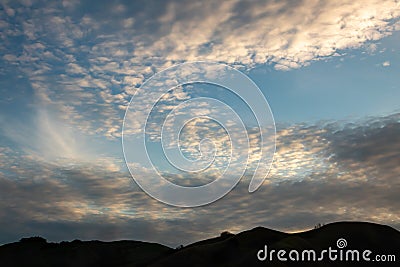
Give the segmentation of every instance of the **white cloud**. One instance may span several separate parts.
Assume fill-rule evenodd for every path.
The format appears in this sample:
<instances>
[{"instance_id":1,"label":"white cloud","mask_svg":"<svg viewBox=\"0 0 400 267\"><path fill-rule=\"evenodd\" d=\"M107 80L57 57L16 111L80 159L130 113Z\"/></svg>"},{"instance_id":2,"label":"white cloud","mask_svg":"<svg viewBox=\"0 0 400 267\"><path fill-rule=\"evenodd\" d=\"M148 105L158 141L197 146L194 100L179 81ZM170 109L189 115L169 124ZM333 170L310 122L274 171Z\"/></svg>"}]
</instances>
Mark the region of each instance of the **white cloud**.
<instances>
[{"instance_id":1,"label":"white cloud","mask_svg":"<svg viewBox=\"0 0 400 267\"><path fill-rule=\"evenodd\" d=\"M124 28L129 28L133 26L135 21L134 18L126 18L128 19L124 19L122 25Z\"/></svg>"},{"instance_id":2,"label":"white cloud","mask_svg":"<svg viewBox=\"0 0 400 267\"><path fill-rule=\"evenodd\" d=\"M56 106L67 112L71 124L88 133L100 133L112 138L119 136L124 109L136 87L153 74L177 62L197 60L217 61L248 69L260 64L272 64L277 70L289 70L302 67L322 58L339 55L342 50L366 46L369 52L374 53L376 49L375 41L391 34L399 26L400 4L393 1L370 0L366 1L316 1L306 0L301 2L285 1L228 1L217 3L211 1L178 3L173 1L163 2L152 11L128 5L111 5L110 12L85 14L81 17L74 17L72 12L79 3L65 1L61 3L49 3L36 9L23 8L14 14L15 24L4 23L5 28L2 32L5 59L7 64L16 66L29 78L36 93L46 104ZM10 40L18 35L25 35L26 41L17 49ZM18 10L10 2L6 8ZM68 12L62 12L65 7Z\"/></svg>"},{"instance_id":3,"label":"white cloud","mask_svg":"<svg viewBox=\"0 0 400 267\"><path fill-rule=\"evenodd\" d=\"M377 44L373 43L369 44L366 46L366 51L370 54L374 54L376 52L377 48Z\"/></svg>"},{"instance_id":4,"label":"white cloud","mask_svg":"<svg viewBox=\"0 0 400 267\"><path fill-rule=\"evenodd\" d=\"M182 5L172 2L169 6L167 13L161 18L161 22L171 26L165 30L166 34L158 38L154 36L155 42L149 43L142 47L137 47L138 56L143 53L147 55L160 55L160 50L167 60L190 60L203 59L226 62L230 64L237 63L242 64L248 67L257 64L277 62L277 69L298 68L310 61L329 56L342 49L359 47L368 41L377 40L390 34L393 28L389 20L396 18L400 15L400 8L398 3L391 1L358 1L306 1L296 4L287 1L265 4L265 2L241 2L239 7L238 2L230 1L218 6L208 2L201 5L193 4Z\"/></svg>"},{"instance_id":5,"label":"white cloud","mask_svg":"<svg viewBox=\"0 0 400 267\"><path fill-rule=\"evenodd\" d=\"M4 3L2 4L4 5L2 5L6 13L9 17L13 17L15 14L15 10L9 7Z\"/></svg>"}]
</instances>

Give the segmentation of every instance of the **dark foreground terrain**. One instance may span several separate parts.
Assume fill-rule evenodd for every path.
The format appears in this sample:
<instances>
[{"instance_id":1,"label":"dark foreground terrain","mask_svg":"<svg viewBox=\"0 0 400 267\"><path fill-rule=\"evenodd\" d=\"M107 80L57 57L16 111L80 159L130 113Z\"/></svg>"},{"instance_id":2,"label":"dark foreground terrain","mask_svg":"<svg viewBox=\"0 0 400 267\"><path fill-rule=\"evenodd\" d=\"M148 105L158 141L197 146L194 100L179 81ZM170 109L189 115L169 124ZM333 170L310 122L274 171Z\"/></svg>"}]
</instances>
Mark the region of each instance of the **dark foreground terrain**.
<instances>
[{"instance_id":1,"label":"dark foreground terrain","mask_svg":"<svg viewBox=\"0 0 400 267\"><path fill-rule=\"evenodd\" d=\"M400 232L388 226L369 223L355 222L340 222L329 224L313 230L293 234L289 234L260 227L234 235L229 233L224 233L218 237L194 243L179 249L174 249L158 244L134 241L119 241L111 242L89 241L78 241L55 243L48 243L42 238L26 238L18 242L0 246L0 266L8 267L17 266L72 266L76 267L87 266L107 266L111 267L146 266L304 266L400 266ZM313 253L304 253L305 261L301 261L304 250L315 250L317 261L313 262ZM366 255L371 261L364 261L362 253L366 250L370 250L371 254ZM332 262L329 258L329 246L332 251L332 257L337 256L338 260ZM284 261L278 260L277 254L280 249L286 251L281 257ZM326 249L323 261L318 261L321 251ZM265 246L267 246L267 258L262 262L257 257L257 253L261 258L265 258ZM296 253L291 250L297 250L299 254L299 261L291 260L289 255L296 260ZM354 250L359 250L359 262L356 256ZM272 255L272 263L269 257L273 249L276 251ZM387 262L377 261L376 255ZM343 242L337 243L339 238ZM348 249L354 252L347 253ZM339 259L342 252L342 260ZM346 262L346 252L348 257Z\"/></svg>"}]
</instances>

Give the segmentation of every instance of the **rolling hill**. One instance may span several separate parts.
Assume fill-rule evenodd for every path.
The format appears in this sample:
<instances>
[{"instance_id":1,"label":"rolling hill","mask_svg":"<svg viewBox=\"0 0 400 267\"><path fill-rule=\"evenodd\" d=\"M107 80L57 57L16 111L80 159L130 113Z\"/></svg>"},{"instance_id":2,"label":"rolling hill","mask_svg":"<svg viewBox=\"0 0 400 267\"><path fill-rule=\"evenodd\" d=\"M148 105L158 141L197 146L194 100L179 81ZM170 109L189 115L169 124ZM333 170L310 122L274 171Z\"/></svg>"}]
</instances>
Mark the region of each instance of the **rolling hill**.
<instances>
[{"instance_id":1,"label":"rolling hill","mask_svg":"<svg viewBox=\"0 0 400 267\"><path fill-rule=\"evenodd\" d=\"M0 265L9 267L18 266L59 266L63 267L104 266L117 267L150 266L154 267L163 266L400 266L400 232L388 226L362 222L338 222L325 225L320 228L298 233L289 234L261 227L256 228L236 234L226 232L217 237L197 242L178 249L173 249L159 244L136 241L119 241L109 242L76 240L71 242L49 243L44 239L39 237L27 238L22 239L18 242L0 246ZM327 257L331 247L332 257L336 255L336 262ZM363 253L367 250L371 251L364 260ZM377 262L376 255L387 262ZM298 251L298 262L296 256L294 250ZM358 251L358 262L355 250ZM315 251L315 262L314 255L310 250ZM278 258L278 252L283 256ZM302 261L303 252L305 260Z\"/></svg>"}]
</instances>

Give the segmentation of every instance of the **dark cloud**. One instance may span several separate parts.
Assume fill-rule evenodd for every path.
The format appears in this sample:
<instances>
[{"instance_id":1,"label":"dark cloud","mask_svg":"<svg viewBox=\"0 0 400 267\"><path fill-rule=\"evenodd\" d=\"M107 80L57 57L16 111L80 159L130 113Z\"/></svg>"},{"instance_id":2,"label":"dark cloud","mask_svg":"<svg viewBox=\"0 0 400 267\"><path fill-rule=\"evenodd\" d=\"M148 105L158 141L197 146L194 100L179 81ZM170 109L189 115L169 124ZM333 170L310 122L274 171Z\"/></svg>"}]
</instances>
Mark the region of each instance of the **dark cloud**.
<instances>
[{"instance_id":1,"label":"dark cloud","mask_svg":"<svg viewBox=\"0 0 400 267\"><path fill-rule=\"evenodd\" d=\"M395 163L399 163L400 139L400 114L395 114L380 120L372 119L368 121L363 125L347 125L344 129L333 132L328 137L331 142L330 147L327 152L332 154L332 160L337 161L349 168L360 165L371 167L379 171L378 173L388 175L391 171L398 170Z\"/></svg>"}]
</instances>

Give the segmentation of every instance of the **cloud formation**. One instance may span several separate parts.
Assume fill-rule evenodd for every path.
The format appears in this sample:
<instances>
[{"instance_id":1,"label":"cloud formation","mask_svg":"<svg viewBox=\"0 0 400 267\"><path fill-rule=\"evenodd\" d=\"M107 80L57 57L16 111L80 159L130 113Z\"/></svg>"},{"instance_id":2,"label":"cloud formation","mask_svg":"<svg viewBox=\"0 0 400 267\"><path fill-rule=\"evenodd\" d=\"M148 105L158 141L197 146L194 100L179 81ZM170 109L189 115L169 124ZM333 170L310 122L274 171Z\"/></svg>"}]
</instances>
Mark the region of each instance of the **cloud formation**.
<instances>
[{"instance_id":1,"label":"cloud formation","mask_svg":"<svg viewBox=\"0 0 400 267\"><path fill-rule=\"evenodd\" d=\"M101 134L111 138L119 137L123 113L136 87L155 72L179 62L202 60L223 62L246 70L260 64L270 64L279 70L288 70L306 65L313 61L339 55L350 49L365 47L370 50L376 41L399 29L400 6L398 2L387 0L349 1L319 1L305 0L300 2L286 1L225 1L221 3L206 1L201 3L173 1L127 2L118 3L106 1L98 2L102 9L97 8L89 1L67 1L46 3L39 1L19 2L3 1L0 21L2 49L2 73L6 75L8 69L16 72L28 80L40 105L50 105L57 108L60 117L68 121L87 134ZM15 37L22 41L16 44Z\"/></svg>"},{"instance_id":2,"label":"cloud formation","mask_svg":"<svg viewBox=\"0 0 400 267\"><path fill-rule=\"evenodd\" d=\"M95 6L91 1L1 1L0 18L0 76L5 79L1 104L10 105L9 99L24 97L32 124L26 125L24 120L16 122L0 116L0 242L16 241L23 235L42 235L54 240L73 238L96 239L141 239L176 245L216 235L225 230L238 231L261 225L282 230L298 230L311 227L317 223L338 220L367 220L391 225L399 229L399 132L399 114L351 124L332 123L309 125L278 126L276 157L269 177L259 191L252 195L247 192L248 178L221 200L209 206L189 210L166 206L148 197L134 184L126 170L119 168L123 160L100 156L94 161L84 161L88 136L104 136L114 140L120 137L123 114L135 89L154 73L179 62L205 60L223 62L244 70L266 63L278 70L295 69L319 60L341 55L349 49L364 47L370 53L376 52L378 40L399 30L400 4L396 1L260 1L189 2L171 1L98 1ZM188 99L189 95L181 89L170 94L171 101L159 106L164 112L172 110L171 102ZM252 155L257 155L256 134L251 134ZM200 125L187 125L187 132L201 131ZM187 184L184 174L169 177ZM22 81L26 88L15 88L15 80ZM204 177L191 177L196 182L204 182ZM187 146L187 153L197 152L193 147ZM224 146L224 140L219 141L220 149ZM199 107L200 114L207 107Z\"/></svg>"},{"instance_id":3,"label":"cloud formation","mask_svg":"<svg viewBox=\"0 0 400 267\"><path fill-rule=\"evenodd\" d=\"M39 234L54 240L73 238L107 240L125 238L139 239L159 242L173 246L216 235L225 230L239 231L260 225L286 231L293 231L311 228L317 223L344 220L360 220L388 224L400 230L398 209L400 184L398 178L399 169L398 162L400 147L400 113L389 116L353 123L329 123L313 125L296 125L288 127L280 127L278 132L277 159L267 180L257 193L249 194L247 190L249 179L244 177L237 187L224 198L210 205L193 209L184 209L167 206L149 197L134 184L126 171L115 168L105 159L96 164L55 162L51 163L16 152L6 147L1 148L0 167L0 217L2 242L17 240L23 235ZM6 224L12 216L14 224Z\"/></svg>"}]
</instances>

